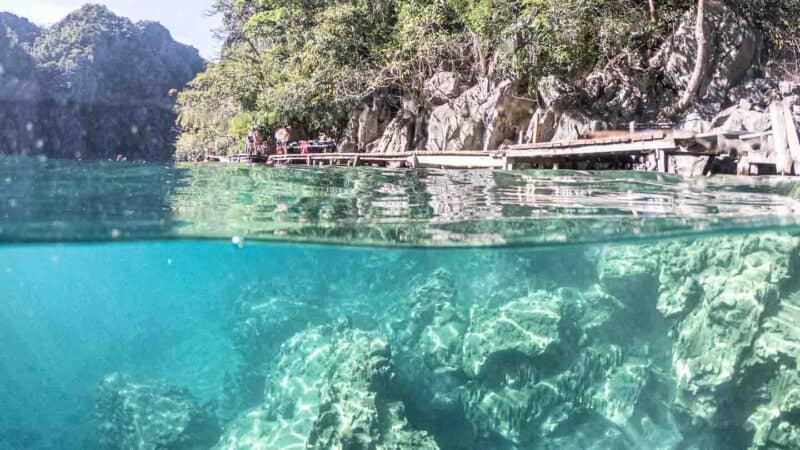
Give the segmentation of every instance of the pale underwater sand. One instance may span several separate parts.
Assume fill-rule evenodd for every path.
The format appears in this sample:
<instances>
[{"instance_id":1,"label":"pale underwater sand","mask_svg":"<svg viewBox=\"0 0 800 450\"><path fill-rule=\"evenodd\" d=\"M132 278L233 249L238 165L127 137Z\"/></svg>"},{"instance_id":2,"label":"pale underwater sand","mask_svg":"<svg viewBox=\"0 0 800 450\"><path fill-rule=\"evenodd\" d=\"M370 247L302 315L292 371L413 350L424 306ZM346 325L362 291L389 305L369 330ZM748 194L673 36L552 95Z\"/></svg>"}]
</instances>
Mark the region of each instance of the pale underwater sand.
<instances>
[{"instance_id":1,"label":"pale underwater sand","mask_svg":"<svg viewBox=\"0 0 800 450\"><path fill-rule=\"evenodd\" d=\"M800 435L800 381L795 368L800 355L800 239L784 231L645 242L637 245L609 244L544 248L480 248L465 250L429 250L247 243L241 248L226 242L203 241L0 246L0 449L33 448L257 448L355 448L364 443L392 448L492 449L563 448L792 448Z\"/></svg>"}]
</instances>

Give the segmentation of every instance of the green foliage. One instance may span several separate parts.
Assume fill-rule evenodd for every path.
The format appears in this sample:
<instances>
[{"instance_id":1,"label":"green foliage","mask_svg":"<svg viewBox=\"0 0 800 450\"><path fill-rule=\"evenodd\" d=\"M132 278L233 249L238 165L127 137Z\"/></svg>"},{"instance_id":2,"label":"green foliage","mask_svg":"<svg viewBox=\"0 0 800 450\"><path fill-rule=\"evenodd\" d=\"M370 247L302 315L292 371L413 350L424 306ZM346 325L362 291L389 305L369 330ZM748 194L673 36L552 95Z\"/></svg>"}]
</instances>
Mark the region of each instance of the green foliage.
<instances>
[{"instance_id":1,"label":"green foliage","mask_svg":"<svg viewBox=\"0 0 800 450\"><path fill-rule=\"evenodd\" d=\"M230 108L224 121L187 124L189 131L228 136L239 135L244 119L228 120L243 114L257 114L270 127L290 124L311 134L321 132L338 137L348 121L348 112L369 96L395 97L413 95L421 99L425 80L438 71L458 71L468 83L479 77L512 78L532 94L540 77L553 74L568 79L581 77L623 53L637 53L644 60L673 30L680 17L695 5L695 0L655 0L658 22L651 22L647 1L625 0L218 0L215 9L223 16L225 47L221 61L195 80L178 101L182 117L204 116L196 112L218 109L222 100ZM764 27L781 19L760 4L769 0L731 0ZM799 0L778 0L783 6ZM798 13L778 10L793 17Z\"/></svg>"}]
</instances>

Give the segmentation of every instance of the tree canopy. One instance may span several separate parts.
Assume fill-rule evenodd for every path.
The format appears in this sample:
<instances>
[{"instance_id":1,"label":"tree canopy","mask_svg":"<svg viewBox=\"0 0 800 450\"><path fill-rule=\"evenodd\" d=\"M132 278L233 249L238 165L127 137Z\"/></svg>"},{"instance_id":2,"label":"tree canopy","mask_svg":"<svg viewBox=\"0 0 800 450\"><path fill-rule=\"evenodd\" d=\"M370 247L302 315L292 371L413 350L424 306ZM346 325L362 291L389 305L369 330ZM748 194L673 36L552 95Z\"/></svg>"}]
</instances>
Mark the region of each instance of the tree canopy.
<instances>
[{"instance_id":1,"label":"tree canopy","mask_svg":"<svg viewBox=\"0 0 800 450\"><path fill-rule=\"evenodd\" d=\"M537 80L548 74L571 80L585 75L625 51L648 55L672 32L681 15L693 8L694 0L655 0L652 13L648 2L633 0L218 0L213 9L224 18L219 34L225 43L221 59L196 78L178 100L181 125L194 141L203 132L238 140L246 123L271 127L291 124L311 133L323 132L335 136L342 132L352 108L376 93L391 96L421 96L424 81L440 70L456 71L468 82L480 77L516 79L524 95L535 92ZM765 0L736 0L735 4L772 38L774 30L796 22L797 11L766 7ZM209 110L219 117L206 121ZM797 0L780 0L784 6Z\"/></svg>"}]
</instances>

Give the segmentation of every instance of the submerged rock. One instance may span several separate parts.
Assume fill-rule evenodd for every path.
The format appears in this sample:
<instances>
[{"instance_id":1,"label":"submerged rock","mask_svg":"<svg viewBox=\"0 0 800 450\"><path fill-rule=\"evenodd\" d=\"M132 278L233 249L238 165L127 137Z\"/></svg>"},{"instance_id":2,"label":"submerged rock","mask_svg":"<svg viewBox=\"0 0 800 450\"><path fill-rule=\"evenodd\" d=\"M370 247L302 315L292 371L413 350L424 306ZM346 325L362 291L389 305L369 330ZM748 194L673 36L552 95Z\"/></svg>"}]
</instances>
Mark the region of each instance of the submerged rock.
<instances>
[{"instance_id":1,"label":"submerged rock","mask_svg":"<svg viewBox=\"0 0 800 450\"><path fill-rule=\"evenodd\" d=\"M598 264L598 274L599 280L605 291L629 305L634 305L638 304L644 306L658 291L658 274L659 264L658 249L654 248L650 249L633 246L610 246L605 248Z\"/></svg>"},{"instance_id":2,"label":"submerged rock","mask_svg":"<svg viewBox=\"0 0 800 450\"><path fill-rule=\"evenodd\" d=\"M106 376L99 388L95 409L95 415L102 444L105 448L151 450L171 448L193 450L208 449L216 443L221 433L220 425L210 409L200 405L187 390L158 384L139 384L131 382L121 375L114 373Z\"/></svg>"},{"instance_id":3,"label":"submerged rock","mask_svg":"<svg viewBox=\"0 0 800 450\"><path fill-rule=\"evenodd\" d=\"M800 436L800 381L796 369L800 363L800 289L794 279L800 258L800 237L768 234L756 236L730 236L639 245L616 245L585 253L596 260L596 271L578 286L561 287L533 282L528 292L511 289L495 297L457 281L452 273L439 268L388 311L382 332L358 330L343 322L335 326L313 326L292 336L282 345L265 376L265 394L260 404L229 423L217 449L328 448L368 449L443 448L485 449L636 448L752 449L795 448Z\"/></svg>"},{"instance_id":4,"label":"submerged rock","mask_svg":"<svg viewBox=\"0 0 800 450\"><path fill-rule=\"evenodd\" d=\"M310 328L292 337L282 346L274 366L267 376L265 401L261 406L245 413L228 425L216 449L319 448L365 449L376 448L417 448L434 449L438 447L426 433L412 429L405 420L402 404L394 394L394 367L388 343L375 334L351 328L343 325Z\"/></svg>"},{"instance_id":5,"label":"submerged rock","mask_svg":"<svg viewBox=\"0 0 800 450\"><path fill-rule=\"evenodd\" d=\"M522 357L529 359L534 359L549 353L554 353L561 342L563 328L568 326L569 317L563 317L564 306L560 299L545 292L538 292L521 299L505 304L496 311L479 306L474 306L470 314L470 327L464 339L463 354L463 367L465 372L473 377L490 376L496 364L501 364L505 357L511 358Z\"/></svg>"},{"instance_id":6,"label":"submerged rock","mask_svg":"<svg viewBox=\"0 0 800 450\"><path fill-rule=\"evenodd\" d=\"M767 310L774 308L779 299L782 284L789 277L791 255L797 252L798 242L796 238L776 236L751 237L699 240L689 245L675 243L668 246L661 276L662 292L660 304L683 304L679 311L687 315L675 325L675 342L673 352L673 363L678 386L677 403L692 415L714 424L727 422L732 412L723 408L726 402L736 397L730 390L733 385L740 384L745 377L746 365ZM688 289L682 287L687 279L696 278L697 287Z\"/></svg>"}]
</instances>

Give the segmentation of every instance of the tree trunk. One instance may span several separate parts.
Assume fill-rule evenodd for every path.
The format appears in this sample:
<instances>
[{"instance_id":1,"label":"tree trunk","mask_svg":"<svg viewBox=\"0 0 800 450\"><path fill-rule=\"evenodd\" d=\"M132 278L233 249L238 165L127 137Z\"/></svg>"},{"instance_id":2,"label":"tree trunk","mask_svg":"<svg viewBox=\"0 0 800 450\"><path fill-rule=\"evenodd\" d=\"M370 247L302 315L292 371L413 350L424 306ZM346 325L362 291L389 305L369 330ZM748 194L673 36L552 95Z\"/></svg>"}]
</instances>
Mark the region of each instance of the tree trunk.
<instances>
[{"instance_id":1,"label":"tree trunk","mask_svg":"<svg viewBox=\"0 0 800 450\"><path fill-rule=\"evenodd\" d=\"M705 0L698 0L697 9L697 15L695 31L696 47L696 57L693 71L690 79L687 84L686 88L681 97L674 105L667 110L667 116L673 117L686 109L692 101L699 87L704 75L707 57L707 40L704 31L704 6Z\"/></svg>"},{"instance_id":2,"label":"tree trunk","mask_svg":"<svg viewBox=\"0 0 800 450\"><path fill-rule=\"evenodd\" d=\"M652 24L657 22L656 10L655 5L655 0L648 0L648 4L650 16L650 20Z\"/></svg>"},{"instance_id":3,"label":"tree trunk","mask_svg":"<svg viewBox=\"0 0 800 450\"><path fill-rule=\"evenodd\" d=\"M472 32L472 38L474 57L478 65L478 69L481 77L485 77L487 74L486 59L482 47L482 43L480 37L476 32Z\"/></svg>"}]
</instances>

